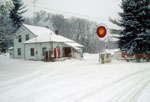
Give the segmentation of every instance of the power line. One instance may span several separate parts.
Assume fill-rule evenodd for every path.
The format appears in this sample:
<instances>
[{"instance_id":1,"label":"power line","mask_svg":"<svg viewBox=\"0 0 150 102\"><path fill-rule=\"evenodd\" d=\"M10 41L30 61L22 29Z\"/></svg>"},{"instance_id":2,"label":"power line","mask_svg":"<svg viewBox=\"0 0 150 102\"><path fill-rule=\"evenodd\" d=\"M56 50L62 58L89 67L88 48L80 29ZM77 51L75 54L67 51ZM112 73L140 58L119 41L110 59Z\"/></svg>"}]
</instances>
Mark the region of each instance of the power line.
<instances>
[{"instance_id":1,"label":"power line","mask_svg":"<svg viewBox=\"0 0 150 102\"><path fill-rule=\"evenodd\" d=\"M71 15L74 15L82 17L91 18L92 19L103 20L103 19L91 16L89 16L85 15L72 12L61 10L49 8L44 7L35 5L27 4L29 6L34 6L38 8L44 9L49 11L53 11L63 13Z\"/></svg>"}]
</instances>

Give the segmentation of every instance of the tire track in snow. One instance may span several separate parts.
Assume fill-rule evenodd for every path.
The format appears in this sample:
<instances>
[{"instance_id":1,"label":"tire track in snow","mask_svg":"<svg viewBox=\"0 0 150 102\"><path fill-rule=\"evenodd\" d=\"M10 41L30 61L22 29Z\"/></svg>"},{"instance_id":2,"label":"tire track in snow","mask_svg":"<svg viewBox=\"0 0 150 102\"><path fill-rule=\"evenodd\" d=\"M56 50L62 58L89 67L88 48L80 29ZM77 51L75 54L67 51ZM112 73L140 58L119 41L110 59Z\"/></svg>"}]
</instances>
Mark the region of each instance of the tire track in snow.
<instances>
[{"instance_id":1,"label":"tire track in snow","mask_svg":"<svg viewBox=\"0 0 150 102\"><path fill-rule=\"evenodd\" d=\"M57 68L61 66L56 66L54 67L54 65L57 63L53 63L52 67L53 65L53 68L50 68L52 70L48 71L46 70L50 70L49 69L50 66L48 65L43 67L47 67L45 68L39 68L41 69L37 71L21 77L11 80L5 81L0 83L0 87L1 87L0 89L2 89L0 95L1 93L1 95L7 93L8 93L7 90L10 92L13 92L13 90L17 90L25 88L34 85L30 83L37 83L43 79L45 78L46 80L46 77L50 77L54 76L59 72L62 70L62 66L61 68ZM8 89L3 92L2 91L2 90L6 89L4 88ZM14 86L13 88L11 87L10 88L7 86ZM22 82L24 83L21 83Z\"/></svg>"},{"instance_id":2,"label":"tire track in snow","mask_svg":"<svg viewBox=\"0 0 150 102\"><path fill-rule=\"evenodd\" d=\"M114 84L118 83L129 78L138 74L144 73L148 71L150 71L150 68L146 68L148 69L144 69L144 70L133 73L122 78L107 85L101 88L99 88L87 94L82 97L78 98L80 99L75 100L75 102L81 102L79 101L88 97L90 97L97 93L98 92L103 90L109 87Z\"/></svg>"},{"instance_id":3,"label":"tire track in snow","mask_svg":"<svg viewBox=\"0 0 150 102\"><path fill-rule=\"evenodd\" d=\"M57 91L59 87L60 88L62 89L62 87L66 87L68 83L65 82L64 84L64 81L58 81L57 79L57 82L56 80L57 84L55 83L53 88L52 86L46 90L57 89ZM86 77L94 76L92 75L95 74L99 74L99 72L96 72L91 75L91 73L88 73L88 76L87 75L87 73L83 73L82 72L82 76L84 74L84 79L88 78ZM40 89L42 92L43 88L44 88L50 85L45 85L43 86L42 84L42 88L40 87L41 88L36 89L32 89L29 91L35 92L36 90L40 91L37 89ZM77 76L75 77L72 79L72 76L71 78L72 80L69 79L68 81L71 81L75 79L78 79ZM30 93L26 95L30 95L29 96L33 94L34 93ZM76 81L75 80L74 84L78 83ZM81 75L78 76L79 78L80 76ZM79 82L81 81L79 80L78 80ZM68 77L67 75L66 77ZM60 80L62 80L61 78ZM23 88L25 88L24 86ZM107 72L106 71L106 73L107 73ZM75 73L75 75L76 75L76 74ZM29 86L28 85L28 87L29 87ZM39 99L38 98L38 100L39 100Z\"/></svg>"},{"instance_id":4,"label":"tire track in snow","mask_svg":"<svg viewBox=\"0 0 150 102\"><path fill-rule=\"evenodd\" d=\"M141 93L136 101L137 102L149 102L150 98L150 82L144 89L142 93L141 91Z\"/></svg>"},{"instance_id":5,"label":"tire track in snow","mask_svg":"<svg viewBox=\"0 0 150 102\"><path fill-rule=\"evenodd\" d=\"M148 80L145 78L148 78L150 74L150 73L146 73L142 75L145 75L143 77L141 76L137 76L133 79L129 79L132 81L134 80L137 82L133 83L130 83L132 84L128 87L124 86L126 87L123 86L120 90L119 88L119 92L118 90L117 88L118 93L117 91L117 94L113 95L114 96L109 97L109 99L113 99L114 101L112 102L124 102L125 100L125 99L121 99L124 101L120 101L120 99L130 91L136 87L137 85L141 85L142 83L142 86L144 81L145 83L145 79ZM129 101L127 101L126 99L126 102L131 102ZM125 83L121 83L122 85ZM138 80L135 79L139 78L138 79ZM127 83L129 81L128 79ZM134 101L130 101L132 102L134 102ZM119 86L121 86L120 84Z\"/></svg>"},{"instance_id":6,"label":"tire track in snow","mask_svg":"<svg viewBox=\"0 0 150 102\"><path fill-rule=\"evenodd\" d=\"M30 88L28 87L33 86L33 82L35 84L40 82L42 79L42 82L44 78L44 80L48 78L46 77L50 77L54 76L63 70L64 72L64 67L60 67L62 66L58 64L58 65L54 67L54 66L56 63L52 63L54 64L50 66L53 66L53 68L50 68L54 70L49 70L52 71L51 73L48 72L50 71L46 71L50 69L48 67L50 67L49 65L45 66L43 66L47 68L41 68L40 72L39 70L38 72L40 73L35 73L33 76L31 72L31 76L27 76L23 78L21 78L17 80L17 79L15 80L11 83L4 83L6 84L5 86L8 91L6 91L0 94L2 95L0 96L4 95L2 96L7 96L7 93L9 96L9 94L14 92L18 90L20 91L25 89L26 88ZM20 80L24 82L16 85L15 86L15 87L8 89L7 84L10 86L13 86L11 85L15 84L20 81ZM16 94L12 94L11 96L15 95ZM69 65L67 66L71 66L73 65Z\"/></svg>"},{"instance_id":7,"label":"tire track in snow","mask_svg":"<svg viewBox=\"0 0 150 102\"><path fill-rule=\"evenodd\" d=\"M44 69L41 69L37 71L24 76L11 80L7 80L7 81L0 82L0 87L6 86L10 84L14 83L20 80L26 79L38 74L39 73Z\"/></svg>"},{"instance_id":8,"label":"tire track in snow","mask_svg":"<svg viewBox=\"0 0 150 102\"><path fill-rule=\"evenodd\" d=\"M54 101L52 102L59 102L68 98L68 97L72 97L78 95L76 94L80 94L84 92L87 94L83 96L78 96L81 97L74 101L76 102L80 101L80 100L91 96L98 92L103 90L111 86L112 85L124 80L133 76L139 74L146 72L150 70L149 68L146 68L146 69L135 72L129 75L124 76L126 77L121 78L118 80L111 82L108 84L104 86L99 88L100 85L99 84L91 87L89 87L85 89L79 91L71 94L67 96ZM91 91L87 93L88 92L86 92L87 90Z\"/></svg>"},{"instance_id":9,"label":"tire track in snow","mask_svg":"<svg viewBox=\"0 0 150 102\"><path fill-rule=\"evenodd\" d=\"M3 86L2 90L4 90L6 87L7 91L6 89L3 93L1 92L0 94L3 95L8 93L11 92L13 93L14 90L17 90L25 88L31 86L29 85L34 85L31 83L37 82L37 80L39 80L49 76L52 76L56 74L58 70L56 69L58 68L50 68L54 70L51 70L51 73L47 73L46 69L47 71L49 69L48 66L44 66L47 68L39 68L41 69L37 71L25 76L15 79L9 82L9 81L6 82L1 85L2 88ZM9 89L8 86L13 86L14 83L14 87ZM24 83L21 83L22 82Z\"/></svg>"},{"instance_id":10,"label":"tire track in snow","mask_svg":"<svg viewBox=\"0 0 150 102\"><path fill-rule=\"evenodd\" d=\"M46 73L51 74L49 73L45 70L50 70L51 69L50 73L51 72L55 71L56 73L56 70L59 71L58 68L54 67L52 68L48 68L51 66L48 65L43 67L39 69L38 70L38 71L33 72L24 76L11 80L0 82L0 87L5 86L9 84L14 83L21 80L28 79L36 77L38 78L39 75L41 78L40 74L42 74L46 72Z\"/></svg>"},{"instance_id":11,"label":"tire track in snow","mask_svg":"<svg viewBox=\"0 0 150 102\"><path fill-rule=\"evenodd\" d=\"M146 83L142 85L142 86L136 93L132 93L135 95L128 101L131 102L137 102L138 98L146 88L146 86L147 88L150 83L150 78L147 82L146 80Z\"/></svg>"},{"instance_id":12,"label":"tire track in snow","mask_svg":"<svg viewBox=\"0 0 150 102\"><path fill-rule=\"evenodd\" d=\"M79 84L82 79L83 81L88 78L88 79L91 78L89 79L95 82L93 83L95 83L100 80L101 80L105 80L105 78L110 78L114 76L114 74L110 74L110 72L106 71L111 68L106 68L108 69L104 69L102 70L106 73L101 73L106 76L102 77L101 78L101 79L99 77L99 73L100 75L99 71L95 71L94 69L94 73L91 73L91 72L87 74L87 72L83 71L85 73L80 73L82 76L78 75L79 74L78 72L72 73L74 74L70 73L68 73L74 76L69 76L70 78L68 79L68 75L65 75L65 79L67 76L67 80L64 80L62 82L62 75L60 81L56 80L58 81L56 81L57 83L58 84L54 83L54 87L50 86L51 87L46 90L49 90L54 89L52 90L57 89L55 90L61 89L58 91L62 92L61 90L65 88L66 89L66 86L71 83L71 84L74 84L70 87L68 88L71 89L75 88L74 85L76 85L78 82ZM46 98L50 97L51 95L52 98L53 94L52 97L51 94L47 94L47 96L43 98L37 100L36 102L40 102ZM47 86L43 86L46 87L50 85L45 85ZM35 92L35 89L31 90L33 91L34 90ZM94 80L93 78L92 76L94 76ZM86 85L85 82L84 85ZM96 73L96 77L95 75ZM72 82L73 79L73 83ZM65 83L63 82L65 81ZM63 86L64 88L62 88ZM29 93L28 95L30 95ZM53 99L52 101L54 101ZM63 77L64 79L64 76ZM61 98L61 95L60 96Z\"/></svg>"}]
</instances>

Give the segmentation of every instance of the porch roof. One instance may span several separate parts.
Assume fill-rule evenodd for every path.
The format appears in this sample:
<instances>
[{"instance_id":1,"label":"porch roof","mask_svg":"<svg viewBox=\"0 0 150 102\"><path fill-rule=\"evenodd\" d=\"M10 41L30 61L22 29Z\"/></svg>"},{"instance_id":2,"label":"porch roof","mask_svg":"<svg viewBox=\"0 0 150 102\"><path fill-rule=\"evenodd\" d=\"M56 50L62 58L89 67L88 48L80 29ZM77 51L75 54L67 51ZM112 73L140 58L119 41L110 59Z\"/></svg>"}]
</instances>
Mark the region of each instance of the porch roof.
<instances>
[{"instance_id":1,"label":"porch roof","mask_svg":"<svg viewBox=\"0 0 150 102\"><path fill-rule=\"evenodd\" d=\"M83 48L83 45L81 45L75 42L65 42L65 44L69 46L75 48L73 49L80 50L78 49Z\"/></svg>"}]
</instances>

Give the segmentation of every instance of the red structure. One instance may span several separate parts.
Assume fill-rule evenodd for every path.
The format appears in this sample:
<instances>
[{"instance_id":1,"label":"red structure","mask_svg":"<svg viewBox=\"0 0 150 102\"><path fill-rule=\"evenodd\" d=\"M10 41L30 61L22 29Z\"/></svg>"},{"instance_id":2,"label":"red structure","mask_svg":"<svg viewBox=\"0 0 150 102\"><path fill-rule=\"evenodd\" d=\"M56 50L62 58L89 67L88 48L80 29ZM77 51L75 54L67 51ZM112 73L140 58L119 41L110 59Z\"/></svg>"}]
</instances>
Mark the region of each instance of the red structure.
<instances>
[{"instance_id":1,"label":"red structure","mask_svg":"<svg viewBox=\"0 0 150 102\"><path fill-rule=\"evenodd\" d=\"M60 57L60 48L54 48L54 58L56 58Z\"/></svg>"}]
</instances>

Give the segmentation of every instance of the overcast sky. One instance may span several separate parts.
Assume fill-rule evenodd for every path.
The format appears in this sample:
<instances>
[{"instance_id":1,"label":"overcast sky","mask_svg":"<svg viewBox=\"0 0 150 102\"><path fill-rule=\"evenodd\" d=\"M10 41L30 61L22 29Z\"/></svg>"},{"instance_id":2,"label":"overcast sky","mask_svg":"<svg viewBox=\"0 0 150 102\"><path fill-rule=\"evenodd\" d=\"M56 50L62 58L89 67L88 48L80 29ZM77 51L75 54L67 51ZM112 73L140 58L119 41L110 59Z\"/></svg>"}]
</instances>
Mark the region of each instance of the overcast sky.
<instances>
[{"instance_id":1,"label":"overcast sky","mask_svg":"<svg viewBox=\"0 0 150 102\"><path fill-rule=\"evenodd\" d=\"M119 18L118 14L117 13L121 11L120 6L121 0L36 0L36 6L40 6L38 7L36 7L36 11L39 11L41 9L51 13L55 13L62 14L67 17L72 16L80 17L92 20L97 22L98 23L104 23L108 25L109 27L113 27L112 26L108 19L110 18L108 17L115 18ZM24 15L27 16L33 16L34 7L32 5L34 0L22 0L27 6L28 12ZM50 9L48 10L44 8L46 8ZM39 7L43 7L43 8L39 8Z\"/></svg>"}]
</instances>

